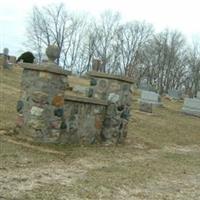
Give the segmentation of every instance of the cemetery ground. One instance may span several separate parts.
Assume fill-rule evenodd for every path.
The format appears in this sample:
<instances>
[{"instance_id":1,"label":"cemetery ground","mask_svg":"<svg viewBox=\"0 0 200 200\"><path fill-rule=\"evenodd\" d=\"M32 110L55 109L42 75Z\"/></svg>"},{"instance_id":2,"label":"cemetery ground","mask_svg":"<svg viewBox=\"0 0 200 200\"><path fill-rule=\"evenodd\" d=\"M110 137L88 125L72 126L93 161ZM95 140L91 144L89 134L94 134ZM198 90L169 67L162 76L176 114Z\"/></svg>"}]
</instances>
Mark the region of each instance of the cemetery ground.
<instances>
[{"instance_id":1,"label":"cemetery ground","mask_svg":"<svg viewBox=\"0 0 200 200\"><path fill-rule=\"evenodd\" d=\"M132 116L130 122L128 135L125 144L114 146L93 145L89 146L45 145L34 144L28 141L16 139L12 134L12 129L15 123L16 103L18 99L20 91L20 81L21 69L16 69L0 71L0 161L0 199L17 200L29 199L33 200L43 199L41 200L88 199L114 199L125 200L129 199L138 200L164 200L185 199L200 200L200 119L195 117L185 115L179 112L182 106L183 102L175 102L164 99L164 107L154 109L152 114L139 111L138 98L138 94L134 93Z\"/></svg>"}]
</instances>

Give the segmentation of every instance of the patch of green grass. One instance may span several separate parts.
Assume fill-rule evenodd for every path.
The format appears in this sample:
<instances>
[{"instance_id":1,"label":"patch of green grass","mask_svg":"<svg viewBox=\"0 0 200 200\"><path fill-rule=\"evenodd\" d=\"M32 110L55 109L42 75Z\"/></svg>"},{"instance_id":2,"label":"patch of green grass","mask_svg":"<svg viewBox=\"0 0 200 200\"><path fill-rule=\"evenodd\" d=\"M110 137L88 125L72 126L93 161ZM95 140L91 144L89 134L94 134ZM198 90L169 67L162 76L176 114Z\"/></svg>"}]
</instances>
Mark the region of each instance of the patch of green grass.
<instances>
[{"instance_id":1,"label":"patch of green grass","mask_svg":"<svg viewBox=\"0 0 200 200\"><path fill-rule=\"evenodd\" d=\"M19 98L20 93L21 75L22 69L18 68L14 68L10 70L0 70L0 129L9 129L14 127L16 118L16 104Z\"/></svg>"}]
</instances>

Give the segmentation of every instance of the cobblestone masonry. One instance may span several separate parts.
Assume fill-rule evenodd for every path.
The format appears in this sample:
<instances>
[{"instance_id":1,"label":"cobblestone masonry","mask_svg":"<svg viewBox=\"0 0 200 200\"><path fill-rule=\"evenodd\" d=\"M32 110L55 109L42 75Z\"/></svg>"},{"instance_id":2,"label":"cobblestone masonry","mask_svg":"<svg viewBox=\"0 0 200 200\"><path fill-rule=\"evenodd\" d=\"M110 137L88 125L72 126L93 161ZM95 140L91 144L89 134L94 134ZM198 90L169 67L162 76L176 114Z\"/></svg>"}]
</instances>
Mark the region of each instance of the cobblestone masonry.
<instances>
[{"instance_id":1,"label":"cobblestone masonry","mask_svg":"<svg viewBox=\"0 0 200 200\"><path fill-rule=\"evenodd\" d=\"M68 85L67 78L67 74L58 69L53 70L49 70L45 69L45 66L36 66L32 64L25 64L22 76L22 84L21 99L18 101L17 106L18 115L17 122L17 126L21 128L20 132L24 135L34 138L34 140L42 142L55 142L59 136L58 132L54 131L61 125L64 109L64 93Z\"/></svg>"},{"instance_id":2,"label":"cobblestone masonry","mask_svg":"<svg viewBox=\"0 0 200 200\"><path fill-rule=\"evenodd\" d=\"M24 68L22 76L21 97L16 106L18 114L16 122L17 130L20 136L33 139L31 140L47 143L80 144L91 144L100 142L115 143L123 142L127 134L127 127L130 114L131 98L131 88L132 80L115 76L108 75L104 73L92 72L89 75L91 79L91 86L88 90L87 97L64 96L68 87L68 73L57 66L53 62L57 55L57 49L52 47L46 51L49 58L49 62L39 65L23 63L22 66Z\"/></svg>"},{"instance_id":3,"label":"cobblestone masonry","mask_svg":"<svg viewBox=\"0 0 200 200\"><path fill-rule=\"evenodd\" d=\"M78 97L74 97L66 96L65 99L64 112L64 116L65 120L61 125L62 133L61 131L60 143L68 143L72 144L74 143L89 144L100 143L101 141L100 134L103 126L103 122L105 115L106 108L106 104L105 101L84 98Z\"/></svg>"},{"instance_id":4,"label":"cobblestone masonry","mask_svg":"<svg viewBox=\"0 0 200 200\"><path fill-rule=\"evenodd\" d=\"M130 112L132 100L132 85L133 81L128 78L123 78L116 76L109 75L104 73L96 72L91 72L88 74L91 78L91 83L90 96L107 101L108 104L101 134L101 139L106 142L111 143L118 143L123 142L126 137L127 133L127 129L128 121L130 116Z\"/></svg>"}]
</instances>

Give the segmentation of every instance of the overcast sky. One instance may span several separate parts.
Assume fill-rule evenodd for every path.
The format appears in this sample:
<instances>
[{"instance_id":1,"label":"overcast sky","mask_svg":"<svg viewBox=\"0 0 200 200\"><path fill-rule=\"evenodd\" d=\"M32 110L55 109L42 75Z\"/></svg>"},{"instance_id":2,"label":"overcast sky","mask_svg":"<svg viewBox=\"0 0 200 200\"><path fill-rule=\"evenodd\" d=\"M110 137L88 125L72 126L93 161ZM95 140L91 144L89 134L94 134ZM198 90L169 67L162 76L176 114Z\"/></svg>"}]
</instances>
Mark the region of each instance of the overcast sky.
<instances>
[{"instance_id":1,"label":"overcast sky","mask_svg":"<svg viewBox=\"0 0 200 200\"><path fill-rule=\"evenodd\" d=\"M83 11L88 12L95 16L107 9L111 9L120 12L124 20L144 20L154 25L156 31L160 31L165 28L176 29L182 32L189 40L194 37L200 37L200 21L199 23L200 15L200 0L62 0L64 1L56 0L1 0L0 5L0 53L4 47L8 47L10 51L10 54L15 54L16 56L20 53L25 49L22 44L26 38L25 33L26 23L26 18L30 13L34 5L41 6L46 6L52 3L58 3L63 2L67 6L65 7L78 12Z\"/></svg>"}]
</instances>

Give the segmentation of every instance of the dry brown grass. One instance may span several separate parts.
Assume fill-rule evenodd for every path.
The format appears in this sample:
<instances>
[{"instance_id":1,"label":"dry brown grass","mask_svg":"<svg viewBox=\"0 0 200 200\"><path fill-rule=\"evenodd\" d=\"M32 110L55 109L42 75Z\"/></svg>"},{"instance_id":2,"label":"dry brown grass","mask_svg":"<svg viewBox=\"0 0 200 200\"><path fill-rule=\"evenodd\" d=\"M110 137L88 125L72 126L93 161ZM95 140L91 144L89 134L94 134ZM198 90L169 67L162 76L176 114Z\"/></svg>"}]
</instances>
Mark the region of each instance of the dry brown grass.
<instances>
[{"instance_id":1,"label":"dry brown grass","mask_svg":"<svg viewBox=\"0 0 200 200\"><path fill-rule=\"evenodd\" d=\"M25 142L23 146L22 141L18 141L12 137L0 134L0 195L6 199L30 200L80 199L103 199L107 200L111 199L156 200L163 200L186 199L199 200L200 194L200 127L199 118L183 115L180 111L183 102L175 102L164 100L164 107L160 108L154 109L152 114L143 113L138 110L138 93L135 93L132 115L130 122L128 137L125 144L116 146L84 146L42 145L38 146ZM0 72L1 81L0 86L1 97L0 98L0 116L1 122L5 122L4 127L8 129L14 125L16 99L19 95L20 69L14 69L11 71Z\"/></svg>"},{"instance_id":2,"label":"dry brown grass","mask_svg":"<svg viewBox=\"0 0 200 200\"><path fill-rule=\"evenodd\" d=\"M13 127L15 121L16 115L16 103L19 98L20 92L21 75L22 69L18 67L16 67L10 70L0 70L0 129L8 129Z\"/></svg>"}]
</instances>

